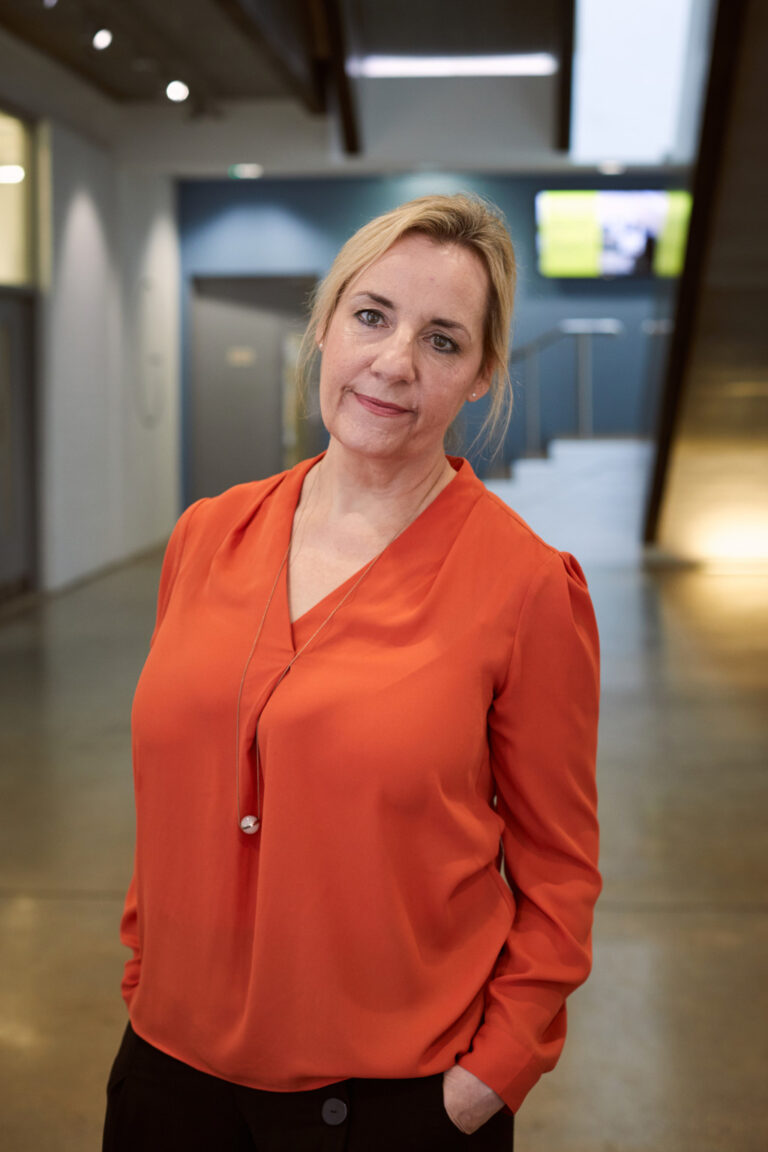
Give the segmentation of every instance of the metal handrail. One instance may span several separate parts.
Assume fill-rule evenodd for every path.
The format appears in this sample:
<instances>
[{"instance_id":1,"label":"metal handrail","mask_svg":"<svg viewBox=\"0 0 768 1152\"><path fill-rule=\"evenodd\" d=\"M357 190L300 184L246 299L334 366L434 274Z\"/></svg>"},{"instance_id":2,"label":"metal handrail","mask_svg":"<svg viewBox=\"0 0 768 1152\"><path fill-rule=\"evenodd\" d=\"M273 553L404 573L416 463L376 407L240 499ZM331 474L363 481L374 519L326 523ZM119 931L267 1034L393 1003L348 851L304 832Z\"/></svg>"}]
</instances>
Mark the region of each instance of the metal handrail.
<instances>
[{"instance_id":1,"label":"metal handrail","mask_svg":"<svg viewBox=\"0 0 768 1152\"><path fill-rule=\"evenodd\" d=\"M530 455L540 454L542 449L541 408L539 360L542 351L563 339L572 338L576 341L576 389L578 436L589 437L593 432L592 339L599 336L614 337L622 335L625 329L623 322L613 318L568 318L512 352L509 359L509 365L521 361L525 362L526 396L526 452Z\"/></svg>"}]
</instances>

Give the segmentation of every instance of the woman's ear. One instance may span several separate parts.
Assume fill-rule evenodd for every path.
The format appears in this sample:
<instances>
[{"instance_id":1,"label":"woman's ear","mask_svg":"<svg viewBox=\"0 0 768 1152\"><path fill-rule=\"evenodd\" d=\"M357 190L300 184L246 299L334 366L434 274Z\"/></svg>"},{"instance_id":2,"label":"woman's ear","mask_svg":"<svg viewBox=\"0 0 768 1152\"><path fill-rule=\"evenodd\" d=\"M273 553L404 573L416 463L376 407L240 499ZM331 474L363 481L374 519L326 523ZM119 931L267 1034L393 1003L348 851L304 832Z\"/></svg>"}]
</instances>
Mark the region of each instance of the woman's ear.
<instances>
[{"instance_id":1,"label":"woman's ear","mask_svg":"<svg viewBox=\"0 0 768 1152\"><path fill-rule=\"evenodd\" d=\"M492 375L492 369L488 367L482 369L473 383L468 399L471 402L478 400L484 396L490 388Z\"/></svg>"}]
</instances>

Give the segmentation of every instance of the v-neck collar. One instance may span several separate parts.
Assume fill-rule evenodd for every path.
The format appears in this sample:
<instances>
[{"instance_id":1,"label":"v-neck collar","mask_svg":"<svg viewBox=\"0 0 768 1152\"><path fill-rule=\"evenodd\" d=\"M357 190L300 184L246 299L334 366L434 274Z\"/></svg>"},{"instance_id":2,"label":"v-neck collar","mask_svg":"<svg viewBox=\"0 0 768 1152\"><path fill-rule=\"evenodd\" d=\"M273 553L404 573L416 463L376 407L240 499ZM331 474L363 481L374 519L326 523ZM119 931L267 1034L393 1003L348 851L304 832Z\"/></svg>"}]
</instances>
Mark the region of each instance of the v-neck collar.
<instances>
[{"instance_id":1,"label":"v-neck collar","mask_svg":"<svg viewBox=\"0 0 768 1152\"><path fill-rule=\"evenodd\" d=\"M456 475L395 539L378 554L374 563L368 562L292 622L290 616L288 589L288 562L284 565L275 594L273 606L275 617L279 616L279 628L293 656L333 612L334 608L358 581L362 589L377 585L377 571L410 556L418 560L436 559L444 553L454 539L450 528L463 520L462 507L466 514L485 490L466 459L448 456ZM281 560L288 546L294 517L298 506L304 481L312 467L323 459L324 453L298 465L289 473L292 482L286 486L283 495L285 503L281 508L281 520L287 525L280 553ZM360 580L361 575L367 567L371 570Z\"/></svg>"}]
</instances>

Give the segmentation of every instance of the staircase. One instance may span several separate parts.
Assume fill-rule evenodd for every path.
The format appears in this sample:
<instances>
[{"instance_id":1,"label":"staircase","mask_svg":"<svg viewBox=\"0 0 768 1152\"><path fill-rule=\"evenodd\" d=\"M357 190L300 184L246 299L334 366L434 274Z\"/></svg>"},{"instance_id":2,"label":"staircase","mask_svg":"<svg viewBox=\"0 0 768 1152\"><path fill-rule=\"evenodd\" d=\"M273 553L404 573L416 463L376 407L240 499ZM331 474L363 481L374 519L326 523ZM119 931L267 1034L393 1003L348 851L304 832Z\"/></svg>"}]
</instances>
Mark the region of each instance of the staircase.
<instances>
[{"instance_id":1,"label":"staircase","mask_svg":"<svg viewBox=\"0 0 768 1152\"><path fill-rule=\"evenodd\" d=\"M653 461L652 441L626 438L555 440L550 443L548 458L517 460L512 479L488 479L485 485L524 518L535 532L560 550L572 552L585 568L603 565L638 565L643 557L642 528L646 492Z\"/></svg>"}]
</instances>

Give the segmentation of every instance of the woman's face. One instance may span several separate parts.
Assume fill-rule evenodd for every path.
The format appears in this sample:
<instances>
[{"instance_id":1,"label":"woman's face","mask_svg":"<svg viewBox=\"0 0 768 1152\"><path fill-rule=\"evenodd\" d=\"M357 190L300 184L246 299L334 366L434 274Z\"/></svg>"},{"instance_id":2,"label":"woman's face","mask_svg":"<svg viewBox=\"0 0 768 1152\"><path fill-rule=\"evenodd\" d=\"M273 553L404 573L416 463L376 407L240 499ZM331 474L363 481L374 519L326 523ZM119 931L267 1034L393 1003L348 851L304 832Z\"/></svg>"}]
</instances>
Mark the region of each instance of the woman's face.
<instances>
[{"instance_id":1,"label":"woman's face","mask_svg":"<svg viewBox=\"0 0 768 1152\"><path fill-rule=\"evenodd\" d=\"M483 336L489 277L481 260L470 248L437 242L417 233L404 236L347 286L322 337L323 352L320 382L320 401L323 420L332 438L349 451L383 459L410 461L442 453L445 432L466 400L479 398L489 387L490 370L483 370Z\"/></svg>"}]
</instances>

